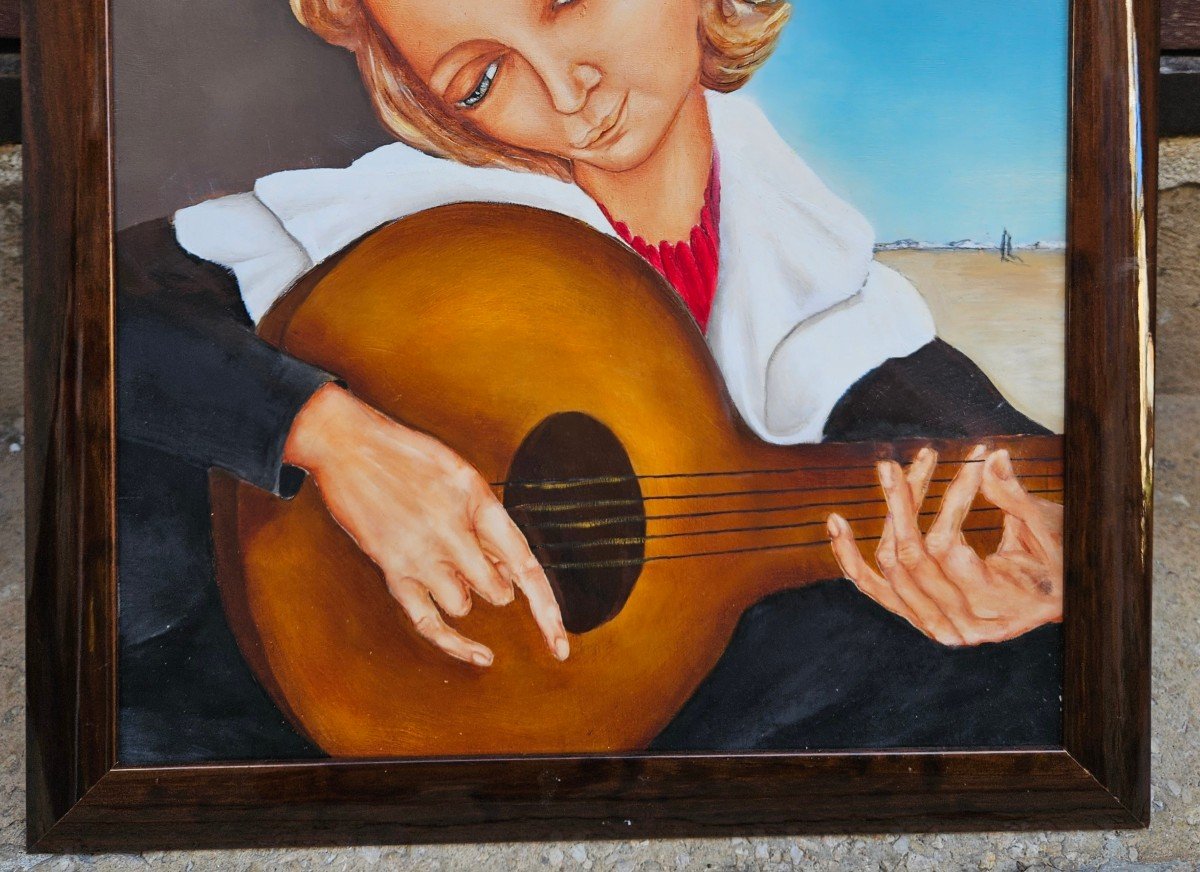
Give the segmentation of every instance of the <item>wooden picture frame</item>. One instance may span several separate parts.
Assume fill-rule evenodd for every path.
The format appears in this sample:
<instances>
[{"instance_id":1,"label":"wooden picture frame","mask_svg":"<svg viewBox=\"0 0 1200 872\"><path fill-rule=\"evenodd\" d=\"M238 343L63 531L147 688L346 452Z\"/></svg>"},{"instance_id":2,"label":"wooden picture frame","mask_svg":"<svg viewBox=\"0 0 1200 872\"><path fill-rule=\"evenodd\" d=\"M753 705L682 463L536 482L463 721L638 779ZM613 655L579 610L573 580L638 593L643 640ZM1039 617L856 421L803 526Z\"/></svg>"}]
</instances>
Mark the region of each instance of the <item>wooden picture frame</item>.
<instances>
[{"instance_id":1,"label":"wooden picture frame","mask_svg":"<svg viewBox=\"0 0 1200 872\"><path fill-rule=\"evenodd\" d=\"M114 209L109 0L42 3L26 0L21 23L25 70L27 477L28 846L34 851L95 851L348 843L720 835L756 833L1141 827L1150 816L1150 645L1155 223L1155 92L1159 24L1156 0L1072 0L1071 39L1066 441L1067 563L1062 746L1008 751L577 756L498 759L322 761L134 767L117 764L117 607L115 554Z\"/></svg>"}]
</instances>

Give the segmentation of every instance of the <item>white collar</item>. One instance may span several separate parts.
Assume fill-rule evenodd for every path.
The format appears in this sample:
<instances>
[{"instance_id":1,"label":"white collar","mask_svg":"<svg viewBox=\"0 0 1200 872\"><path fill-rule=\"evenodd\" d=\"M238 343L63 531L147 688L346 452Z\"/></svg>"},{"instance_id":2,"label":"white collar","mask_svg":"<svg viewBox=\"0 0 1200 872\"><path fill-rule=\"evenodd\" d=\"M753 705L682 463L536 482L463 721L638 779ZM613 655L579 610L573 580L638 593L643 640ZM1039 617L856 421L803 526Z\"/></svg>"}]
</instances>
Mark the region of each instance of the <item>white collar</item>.
<instances>
[{"instance_id":1,"label":"white collar","mask_svg":"<svg viewBox=\"0 0 1200 872\"><path fill-rule=\"evenodd\" d=\"M767 371L781 344L795 336L798 326L861 292L872 269L874 235L864 217L830 191L775 130L761 110L746 97L708 93L708 104L721 175L720 257L718 287L709 321L708 340L740 413L759 434L778 442L819 438L819 428L837 396L864 372L842 373L834 380L845 384L812 388L822 394L800 427L789 425L785 434L774 433L768 419ZM516 203L554 211L576 218L611 236L614 232L596 204L579 187L544 176L504 169L471 167L425 154L398 142L374 150L345 168L284 171L260 178L251 193L221 197L178 211L173 218L181 246L198 257L224 265L235 273L248 311L256 322L300 276L369 231L392 220L446 203L467 201Z\"/></svg>"}]
</instances>

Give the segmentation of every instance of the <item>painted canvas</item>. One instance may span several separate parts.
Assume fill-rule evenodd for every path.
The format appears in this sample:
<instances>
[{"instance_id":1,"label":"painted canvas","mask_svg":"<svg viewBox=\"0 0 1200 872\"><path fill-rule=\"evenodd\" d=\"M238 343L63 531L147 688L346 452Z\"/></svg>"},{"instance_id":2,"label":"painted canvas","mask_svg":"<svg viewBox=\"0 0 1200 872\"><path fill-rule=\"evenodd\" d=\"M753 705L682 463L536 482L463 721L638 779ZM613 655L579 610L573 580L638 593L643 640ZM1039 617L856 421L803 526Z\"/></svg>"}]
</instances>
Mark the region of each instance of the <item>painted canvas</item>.
<instances>
[{"instance_id":1,"label":"painted canvas","mask_svg":"<svg viewBox=\"0 0 1200 872\"><path fill-rule=\"evenodd\" d=\"M885 2L749 0L114 0L113 13L118 252L119 758L124 764L295 758L1049 746L1061 742L1067 3Z\"/></svg>"}]
</instances>

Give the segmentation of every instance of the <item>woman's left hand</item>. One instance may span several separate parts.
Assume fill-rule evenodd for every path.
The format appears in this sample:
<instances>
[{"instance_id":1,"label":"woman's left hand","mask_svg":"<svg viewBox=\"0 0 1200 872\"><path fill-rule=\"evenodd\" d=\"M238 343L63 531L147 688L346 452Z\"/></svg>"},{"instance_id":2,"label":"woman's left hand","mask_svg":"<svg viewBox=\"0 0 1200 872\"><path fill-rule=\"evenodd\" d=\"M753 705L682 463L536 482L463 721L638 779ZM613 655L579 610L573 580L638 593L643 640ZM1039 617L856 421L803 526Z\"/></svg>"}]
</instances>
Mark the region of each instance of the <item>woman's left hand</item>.
<instances>
[{"instance_id":1,"label":"woman's left hand","mask_svg":"<svg viewBox=\"0 0 1200 872\"><path fill-rule=\"evenodd\" d=\"M866 562L847 521L834 513L828 518L833 551L844 574L868 597L912 623L920 632L946 645L972 645L1011 639L1046 623L1061 621L1063 596L1062 506L1026 492L1015 474L1006 450L989 452L981 444L970 454L943 495L941 506L927 534L922 535L918 525L920 509L937 463L936 451L924 448L906 472L889 460L877 465L889 512L876 552L878 571ZM996 552L983 558L965 540L962 525L978 492L1004 512L1003 534Z\"/></svg>"}]
</instances>

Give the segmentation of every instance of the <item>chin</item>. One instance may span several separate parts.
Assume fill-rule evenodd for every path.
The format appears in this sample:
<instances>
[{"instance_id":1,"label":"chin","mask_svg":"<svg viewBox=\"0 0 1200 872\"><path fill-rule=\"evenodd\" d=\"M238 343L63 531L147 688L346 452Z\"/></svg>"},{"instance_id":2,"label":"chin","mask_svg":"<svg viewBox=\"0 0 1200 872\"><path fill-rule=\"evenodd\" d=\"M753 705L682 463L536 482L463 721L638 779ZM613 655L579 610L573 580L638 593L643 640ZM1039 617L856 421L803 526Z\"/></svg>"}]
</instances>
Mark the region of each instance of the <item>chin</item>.
<instances>
[{"instance_id":1,"label":"chin","mask_svg":"<svg viewBox=\"0 0 1200 872\"><path fill-rule=\"evenodd\" d=\"M606 172L615 173L633 170L640 166L653 155L664 138L668 124L648 131L645 123L631 117L626 120L627 129L623 137L607 147L595 153L584 156L580 160Z\"/></svg>"},{"instance_id":2,"label":"chin","mask_svg":"<svg viewBox=\"0 0 1200 872\"><path fill-rule=\"evenodd\" d=\"M580 160L606 173L617 173L629 171L638 168L653 152L653 144L630 142L631 134L627 134L622 140L599 153L588 155Z\"/></svg>"}]
</instances>

